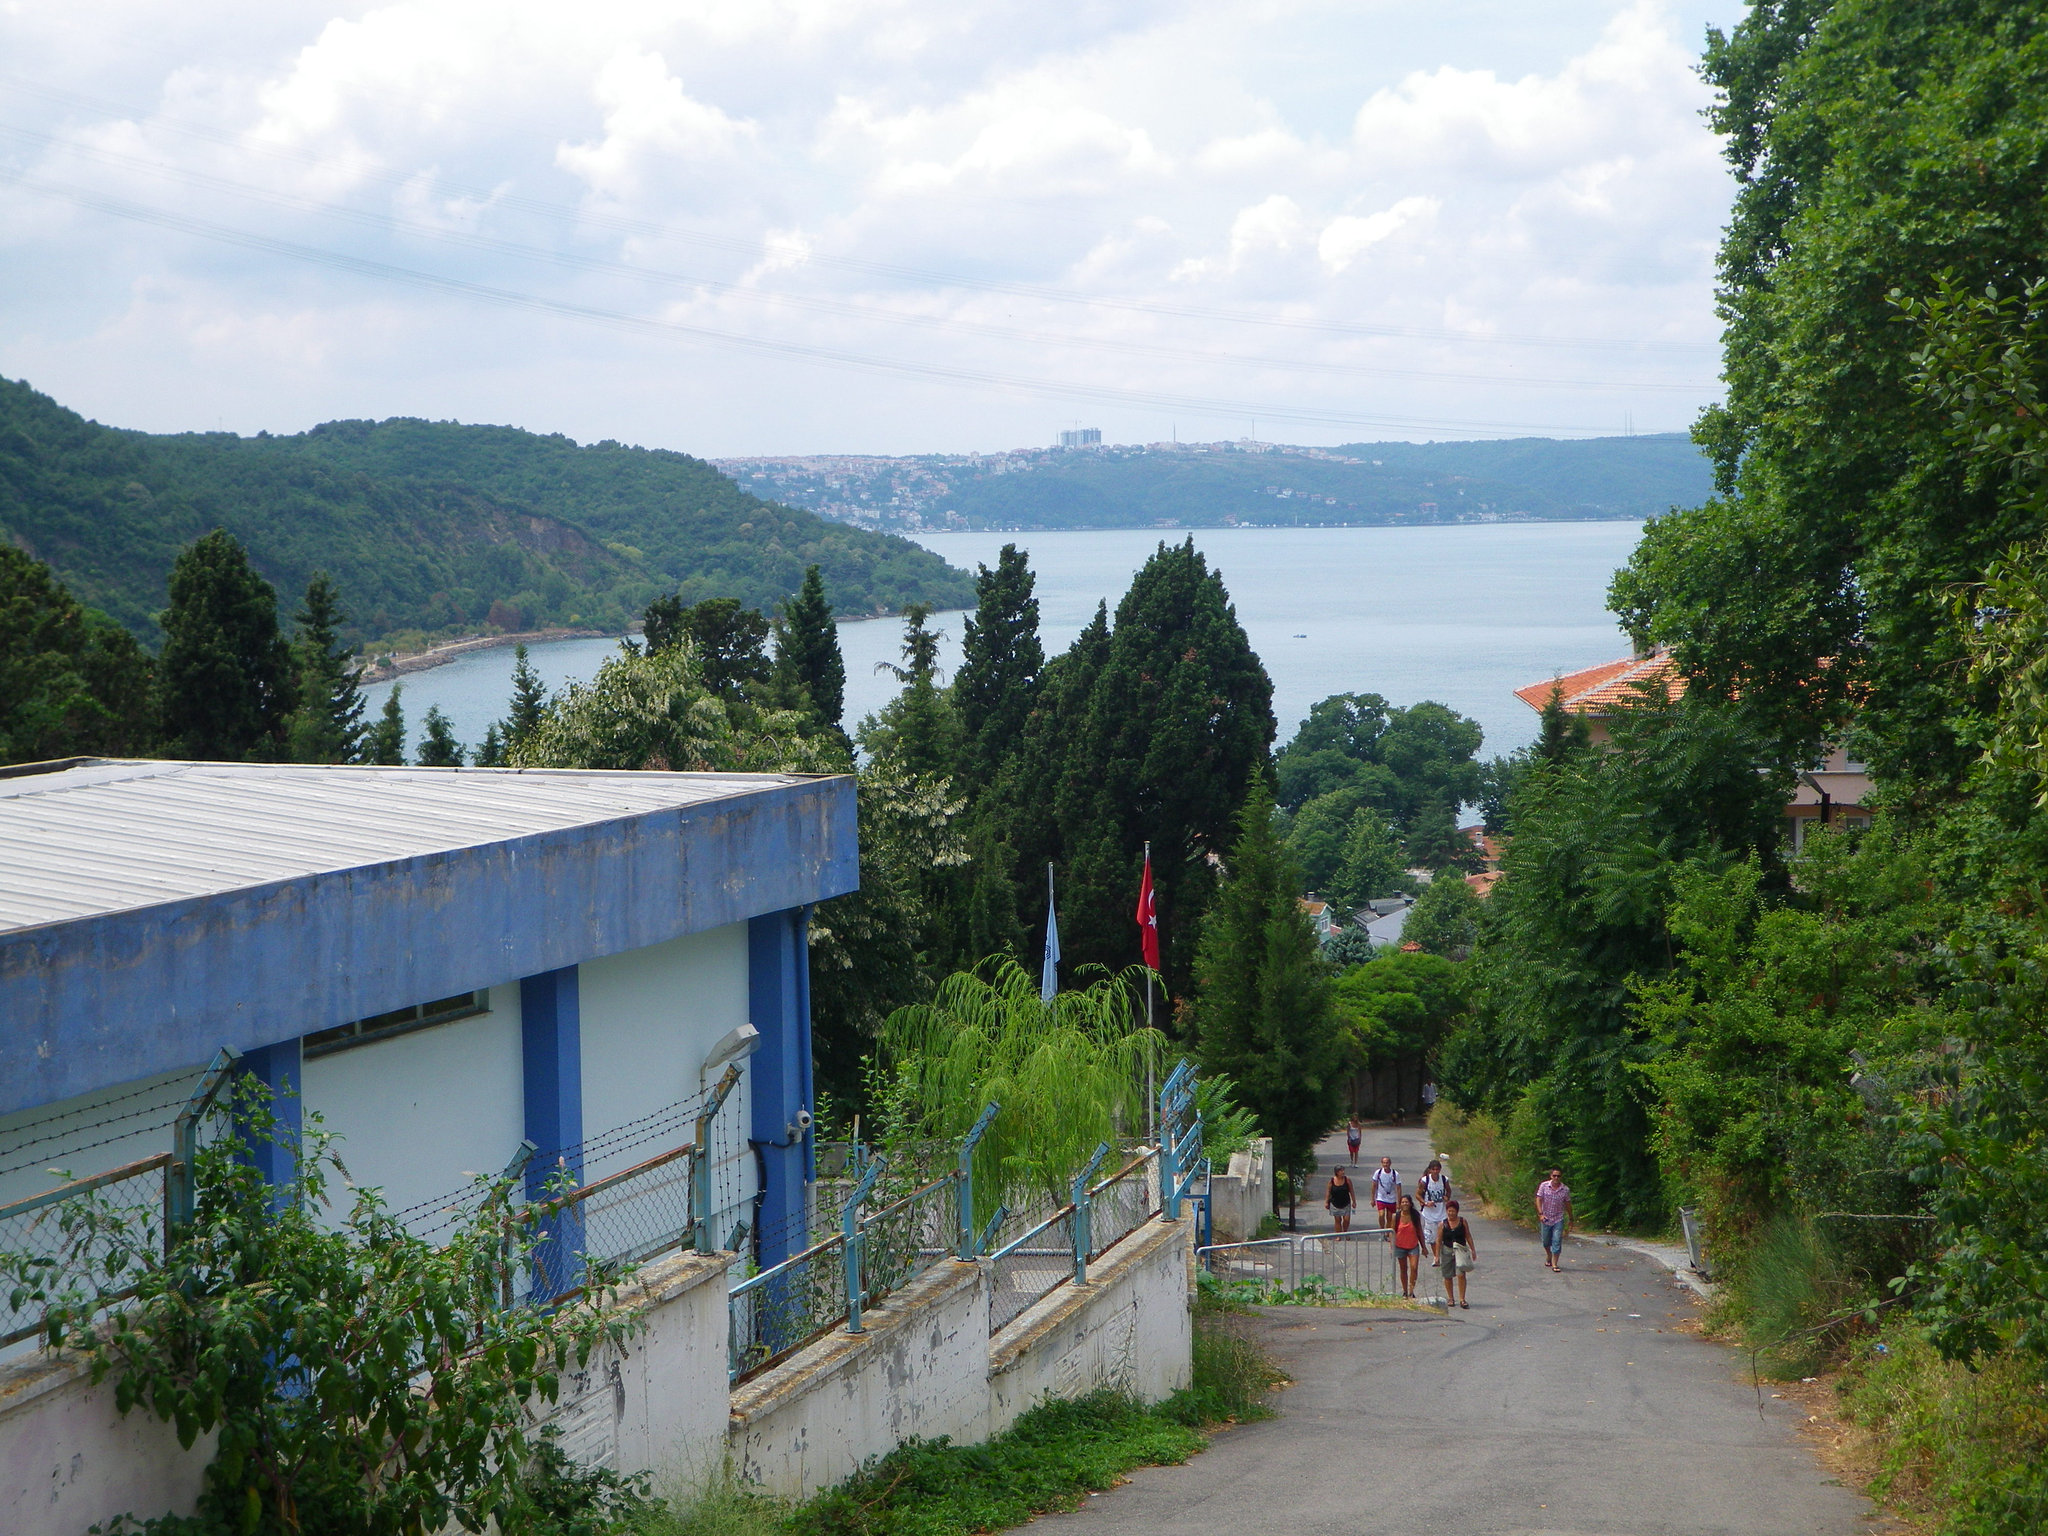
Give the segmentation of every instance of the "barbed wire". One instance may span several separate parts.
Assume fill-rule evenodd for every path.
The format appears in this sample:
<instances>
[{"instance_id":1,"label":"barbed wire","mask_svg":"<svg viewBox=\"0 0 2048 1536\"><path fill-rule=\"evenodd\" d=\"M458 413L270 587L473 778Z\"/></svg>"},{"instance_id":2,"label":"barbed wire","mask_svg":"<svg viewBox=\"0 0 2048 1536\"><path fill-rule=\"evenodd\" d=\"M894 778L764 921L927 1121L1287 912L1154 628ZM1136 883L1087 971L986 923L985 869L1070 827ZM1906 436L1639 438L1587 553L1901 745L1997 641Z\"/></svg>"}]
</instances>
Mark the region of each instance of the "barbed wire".
<instances>
[{"instance_id":1,"label":"barbed wire","mask_svg":"<svg viewBox=\"0 0 2048 1536\"><path fill-rule=\"evenodd\" d=\"M153 1113L159 1114L182 1105L186 1096L182 1095L169 1103L131 1112L75 1128L68 1135L41 1137L18 1144L10 1150L17 1152L36 1147L48 1147L63 1143L59 1150L32 1157L0 1168L0 1177L46 1166L56 1159L103 1147L157 1130L167 1130L175 1125L177 1117L175 1111L167 1117L89 1142L72 1143L70 1137L84 1134L126 1121L141 1119Z\"/></svg>"}]
</instances>

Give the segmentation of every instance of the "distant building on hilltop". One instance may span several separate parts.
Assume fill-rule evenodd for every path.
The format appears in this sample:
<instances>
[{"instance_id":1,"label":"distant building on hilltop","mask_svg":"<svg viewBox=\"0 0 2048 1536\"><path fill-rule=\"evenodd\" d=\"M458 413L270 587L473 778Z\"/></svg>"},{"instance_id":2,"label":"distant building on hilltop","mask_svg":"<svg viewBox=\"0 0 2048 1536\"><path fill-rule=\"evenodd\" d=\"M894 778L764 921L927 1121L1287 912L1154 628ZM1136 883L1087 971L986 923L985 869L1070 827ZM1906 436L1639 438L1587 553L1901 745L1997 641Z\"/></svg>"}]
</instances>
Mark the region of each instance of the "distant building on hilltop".
<instances>
[{"instance_id":1,"label":"distant building on hilltop","mask_svg":"<svg viewBox=\"0 0 2048 1536\"><path fill-rule=\"evenodd\" d=\"M1059 435L1059 446L1063 449L1072 449L1096 446L1100 446L1103 437L1099 428L1080 428L1069 430L1063 430Z\"/></svg>"}]
</instances>

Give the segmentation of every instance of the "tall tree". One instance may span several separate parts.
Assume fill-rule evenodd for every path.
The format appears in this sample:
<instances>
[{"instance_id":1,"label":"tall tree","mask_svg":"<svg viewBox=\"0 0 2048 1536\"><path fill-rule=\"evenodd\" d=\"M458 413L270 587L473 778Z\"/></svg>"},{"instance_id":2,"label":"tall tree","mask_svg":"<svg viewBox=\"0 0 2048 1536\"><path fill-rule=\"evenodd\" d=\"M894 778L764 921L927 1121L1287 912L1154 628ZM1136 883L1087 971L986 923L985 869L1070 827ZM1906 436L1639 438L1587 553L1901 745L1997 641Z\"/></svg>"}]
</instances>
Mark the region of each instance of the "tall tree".
<instances>
[{"instance_id":1,"label":"tall tree","mask_svg":"<svg viewBox=\"0 0 2048 1536\"><path fill-rule=\"evenodd\" d=\"M430 706L423 722L423 734L415 762L422 767L459 767L465 763L466 751L455 736L450 722L438 706Z\"/></svg>"},{"instance_id":2,"label":"tall tree","mask_svg":"<svg viewBox=\"0 0 2048 1536\"><path fill-rule=\"evenodd\" d=\"M0 541L0 763L34 761L85 753L131 754L145 750L152 732L152 662L128 633L86 611L44 563Z\"/></svg>"},{"instance_id":3,"label":"tall tree","mask_svg":"<svg viewBox=\"0 0 2048 1536\"><path fill-rule=\"evenodd\" d=\"M508 716L501 726L500 733L508 753L526 741L544 718L548 702L547 690L532 662L526 646L522 643L515 645L515 665L512 678L512 694Z\"/></svg>"},{"instance_id":4,"label":"tall tree","mask_svg":"<svg viewBox=\"0 0 2048 1536\"><path fill-rule=\"evenodd\" d=\"M1256 1115L1263 1131L1273 1138L1277 1165L1296 1178L1313 1163L1314 1146L1342 1114L1345 1048L1332 1002L1330 975L1299 897L1301 876L1275 835L1272 799L1261 778L1253 777L1237 820L1237 838L1227 857L1227 877L1204 924L1195 969L1201 986L1192 1006L1197 1048L1204 1072L1233 1077L1237 1101Z\"/></svg>"},{"instance_id":5,"label":"tall tree","mask_svg":"<svg viewBox=\"0 0 2048 1536\"><path fill-rule=\"evenodd\" d=\"M363 749L363 760L373 765L386 766L403 766L406 731L401 700L403 684L395 683L386 698L377 721L366 733Z\"/></svg>"},{"instance_id":6,"label":"tall tree","mask_svg":"<svg viewBox=\"0 0 2048 1536\"><path fill-rule=\"evenodd\" d=\"M879 663L875 670L892 674L904 686L900 695L862 725L860 740L865 749L900 773L929 780L950 780L957 772L961 750L961 724L952 703L939 685L938 653L943 633L928 628L929 606L914 602L904 608L903 664Z\"/></svg>"},{"instance_id":7,"label":"tall tree","mask_svg":"<svg viewBox=\"0 0 2048 1536\"><path fill-rule=\"evenodd\" d=\"M1165 976L1172 995L1185 995L1192 980L1194 937L1215 887L1212 857L1227 848L1252 774L1265 774L1275 730L1270 680L1239 623L1220 573L1211 570L1191 539L1178 546L1161 545L1136 576L1117 610L1115 627L1053 809L1070 833L1066 903L1074 918L1070 959L1119 967L1131 961L1136 932L1130 920L1144 844L1152 844Z\"/></svg>"},{"instance_id":8,"label":"tall tree","mask_svg":"<svg viewBox=\"0 0 2048 1536\"><path fill-rule=\"evenodd\" d=\"M765 649L770 627L767 619L757 610L747 608L732 598L711 598L695 604L682 612L679 633L692 643L700 676L713 693L726 702L763 702L762 691L770 676L770 665Z\"/></svg>"},{"instance_id":9,"label":"tall tree","mask_svg":"<svg viewBox=\"0 0 2048 1536\"><path fill-rule=\"evenodd\" d=\"M276 758L284 749L284 724L294 697L290 651L279 630L275 590L251 566L239 541L217 528L178 554L169 579L170 604L159 618L166 637L159 664L160 717L163 734L175 751L189 758L232 761Z\"/></svg>"},{"instance_id":10,"label":"tall tree","mask_svg":"<svg viewBox=\"0 0 2048 1536\"><path fill-rule=\"evenodd\" d=\"M962 661L953 689L964 739L960 769L962 788L977 797L1021 744L1039 689L1046 656L1038 634L1039 608L1026 555L1014 545L1003 546L995 569L979 566L977 611L965 620Z\"/></svg>"},{"instance_id":11,"label":"tall tree","mask_svg":"<svg viewBox=\"0 0 2048 1536\"><path fill-rule=\"evenodd\" d=\"M363 669L356 663L356 650L342 643L338 632L345 619L338 592L323 571L310 578L298 615L291 649L297 700L287 725L288 753L293 762L340 764L355 761L363 748L365 704L359 687Z\"/></svg>"},{"instance_id":12,"label":"tall tree","mask_svg":"<svg viewBox=\"0 0 2048 1536\"><path fill-rule=\"evenodd\" d=\"M784 708L808 708L824 725L843 729L845 671L832 607L826 600L820 568L816 564L808 566L798 595L788 602L774 629L775 673Z\"/></svg>"}]
</instances>

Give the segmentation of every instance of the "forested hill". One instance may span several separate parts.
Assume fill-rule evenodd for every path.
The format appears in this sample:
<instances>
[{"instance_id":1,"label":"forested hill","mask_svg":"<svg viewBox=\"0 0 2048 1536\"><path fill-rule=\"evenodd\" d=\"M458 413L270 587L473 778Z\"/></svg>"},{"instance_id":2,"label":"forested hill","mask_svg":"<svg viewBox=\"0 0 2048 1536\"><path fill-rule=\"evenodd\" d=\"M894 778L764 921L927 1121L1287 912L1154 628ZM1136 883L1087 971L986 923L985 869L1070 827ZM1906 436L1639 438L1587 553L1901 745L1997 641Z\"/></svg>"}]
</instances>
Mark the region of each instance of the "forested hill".
<instances>
[{"instance_id":1,"label":"forested hill","mask_svg":"<svg viewBox=\"0 0 2048 1536\"><path fill-rule=\"evenodd\" d=\"M679 590L686 602L726 595L767 610L794 593L809 562L821 565L829 597L841 613L887 612L916 599L954 607L972 599L972 579L902 538L854 528L750 495L706 463L680 453L574 441L512 429L407 420L331 423L296 436L153 435L94 424L22 383L0 380L0 536L50 563L79 597L151 640L175 551L213 527L225 527L245 545L255 566L287 595L322 568L340 585L358 640L564 625L620 630L654 595Z\"/></svg>"},{"instance_id":2,"label":"forested hill","mask_svg":"<svg viewBox=\"0 0 2048 1536\"><path fill-rule=\"evenodd\" d=\"M1646 518L1704 502L1713 490L1708 461L1682 433L1579 440L1531 439L1427 443L1385 442L1314 448L1258 443L1161 443L910 458L833 457L721 460L718 465L752 489L864 526L884 529L953 526L1030 529L1177 526L1429 523L1541 519Z\"/></svg>"}]
</instances>

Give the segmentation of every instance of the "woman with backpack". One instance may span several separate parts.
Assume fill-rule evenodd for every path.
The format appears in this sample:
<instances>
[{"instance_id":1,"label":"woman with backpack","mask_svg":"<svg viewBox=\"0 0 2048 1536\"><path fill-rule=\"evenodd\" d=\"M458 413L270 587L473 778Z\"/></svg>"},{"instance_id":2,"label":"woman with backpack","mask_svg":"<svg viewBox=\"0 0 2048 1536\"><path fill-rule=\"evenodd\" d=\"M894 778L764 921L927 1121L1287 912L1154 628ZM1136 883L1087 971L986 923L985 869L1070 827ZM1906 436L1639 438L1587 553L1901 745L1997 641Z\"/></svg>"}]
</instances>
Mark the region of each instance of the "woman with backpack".
<instances>
[{"instance_id":1,"label":"woman with backpack","mask_svg":"<svg viewBox=\"0 0 2048 1536\"><path fill-rule=\"evenodd\" d=\"M1458 1201L1448 1201L1446 1217L1438 1230L1439 1248L1438 1266L1443 1277L1447 1302L1469 1310L1467 1274L1476 1266L1476 1250L1470 1225L1462 1216Z\"/></svg>"},{"instance_id":2,"label":"woman with backpack","mask_svg":"<svg viewBox=\"0 0 2048 1536\"><path fill-rule=\"evenodd\" d=\"M1420 1257L1425 1243L1423 1220L1411 1195L1401 1194L1392 1219L1392 1243L1395 1254L1402 1296L1413 1300L1420 1266Z\"/></svg>"}]
</instances>

